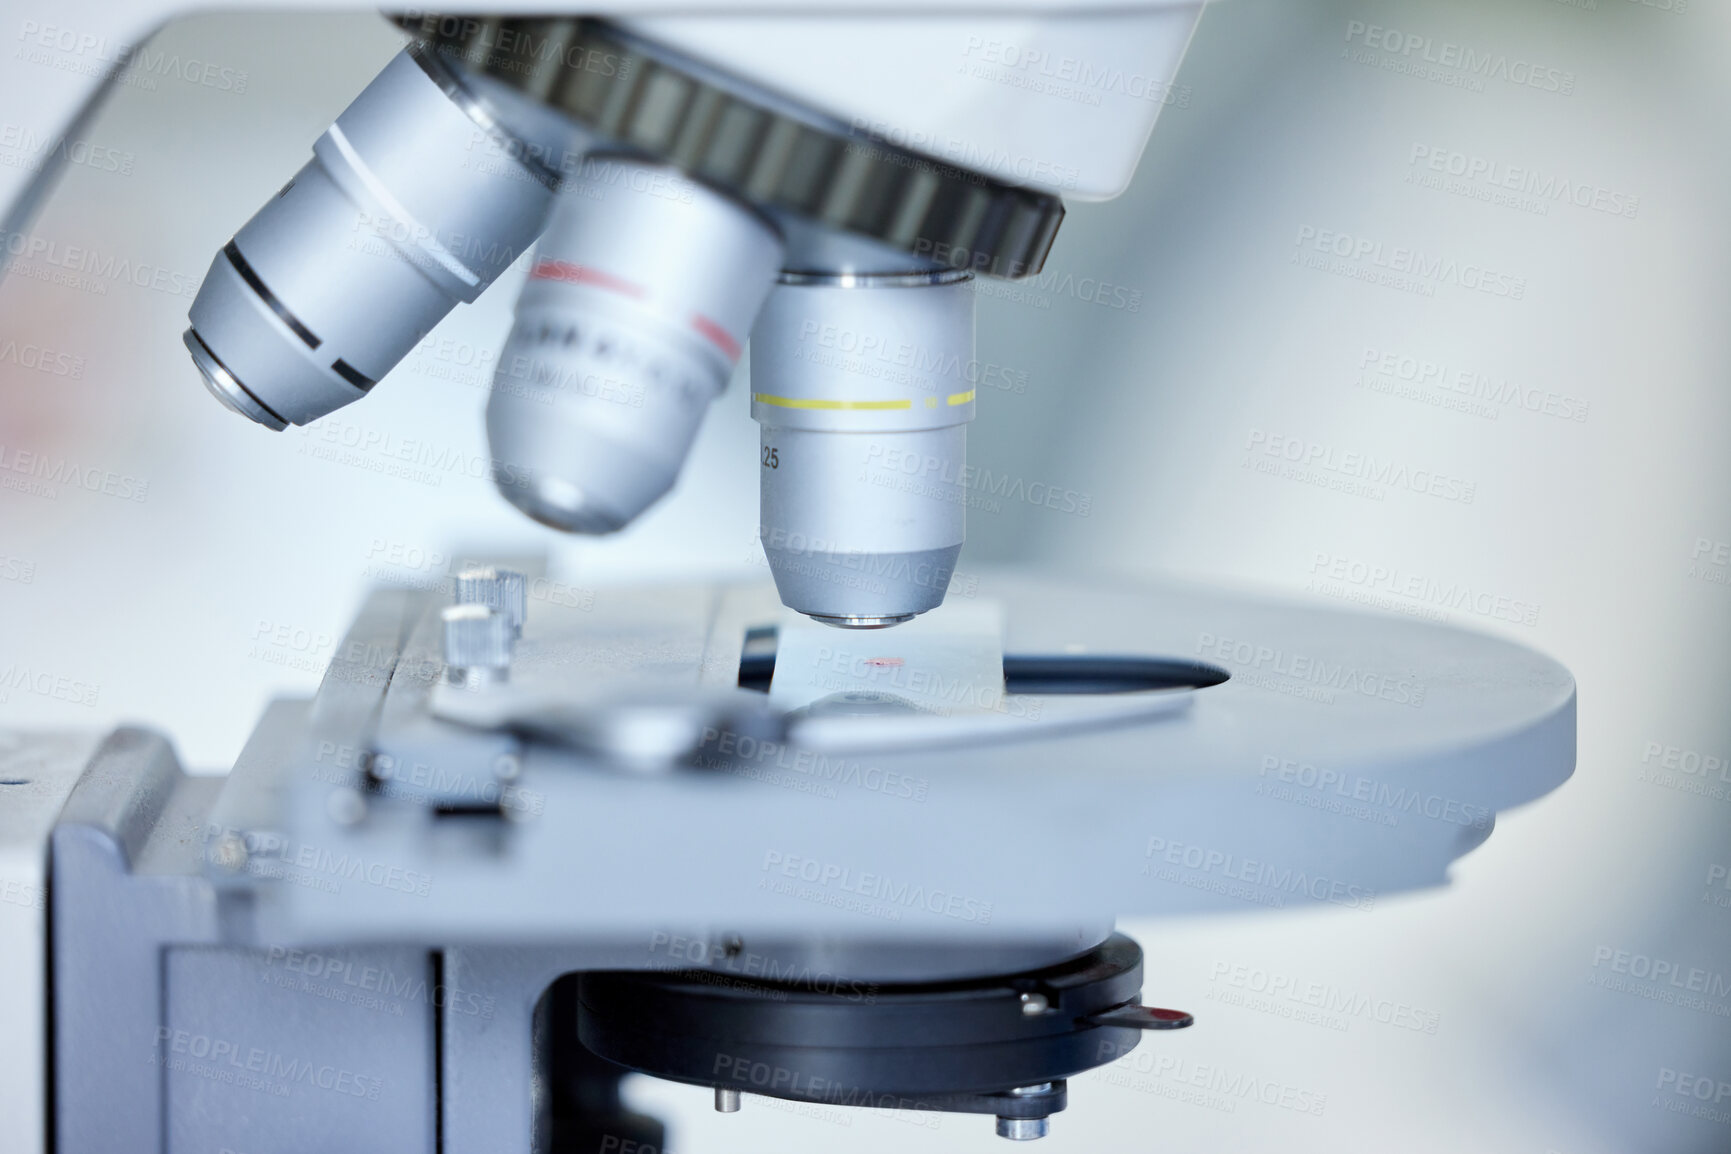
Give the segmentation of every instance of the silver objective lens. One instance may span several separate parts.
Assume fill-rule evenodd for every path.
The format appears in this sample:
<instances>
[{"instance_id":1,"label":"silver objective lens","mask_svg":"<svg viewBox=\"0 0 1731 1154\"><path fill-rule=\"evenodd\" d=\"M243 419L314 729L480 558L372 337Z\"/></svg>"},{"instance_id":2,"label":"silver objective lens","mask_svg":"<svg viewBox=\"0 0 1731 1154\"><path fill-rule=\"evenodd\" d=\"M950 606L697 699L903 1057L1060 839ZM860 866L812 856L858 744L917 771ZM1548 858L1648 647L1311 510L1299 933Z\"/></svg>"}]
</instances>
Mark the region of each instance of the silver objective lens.
<instances>
[{"instance_id":1,"label":"silver objective lens","mask_svg":"<svg viewBox=\"0 0 1731 1154\"><path fill-rule=\"evenodd\" d=\"M666 167L625 156L591 155L559 196L517 306L515 324L496 371L486 415L496 484L507 499L536 520L562 530L596 534L612 532L629 523L673 486L710 401L723 390L779 267L783 250L781 236L757 214Z\"/></svg>"},{"instance_id":2,"label":"silver objective lens","mask_svg":"<svg viewBox=\"0 0 1731 1154\"><path fill-rule=\"evenodd\" d=\"M851 628L877 628L896 624L941 605L964 540L966 424L975 414L973 296L966 273L942 272L895 275L783 275L753 331L752 413L761 426L761 541L783 603L824 623Z\"/></svg>"},{"instance_id":3,"label":"silver objective lens","mask_svg":"<svg viewBox=\"0 0 1731 1154\"><path fill-rule=\"evenodd\" d=\"M457 304L474 300L535 238L546 216L561 161L577 145L576 129L506 93L484 103L456 72L430 51L415 45L396 57L314 144L314 157L217 255L194 302L185 342L212 393L228 407L272 429L305 424L362 397ZM509 105L517 132L504 130L494 111Z\"/></svg>"}]
</instances>

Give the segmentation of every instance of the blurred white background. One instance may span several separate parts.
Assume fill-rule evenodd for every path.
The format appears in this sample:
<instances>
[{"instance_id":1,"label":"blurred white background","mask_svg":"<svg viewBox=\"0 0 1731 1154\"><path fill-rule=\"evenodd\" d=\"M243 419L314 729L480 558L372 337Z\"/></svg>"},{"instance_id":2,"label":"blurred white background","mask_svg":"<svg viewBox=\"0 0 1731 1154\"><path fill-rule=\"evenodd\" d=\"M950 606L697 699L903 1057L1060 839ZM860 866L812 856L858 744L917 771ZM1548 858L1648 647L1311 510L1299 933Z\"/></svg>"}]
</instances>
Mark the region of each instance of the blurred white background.
<instances>
[{"instance_id":1,"label":"blurred white background","mask_svg":"<svg viewBox=\"0 0 1731 1154\"><path fill-rule=\"evenodd\" d=\"M1087 494L1087 517L1016 503L971 516L964 566L1014 559L1079 571L1167 572L1216 583L1353 602L1504 634L1559 658L1580 682L1580 761L1574 781L1500 825L1443 891L1336 909L1128 925L1148 950L1148 999L1197 1011L1199 1027L1078 1080L1043 1149L1626 1153L1731 1151L1731 1096L1705 1103L1676 1087L1731 1082L1731 783L1700 760L1731 758L1731 324L1731 69L1731 6L1674 0L1222 1L1207 12L1132 189L1115 203L1072 206L1047 272L1029 288L981 290L979 354L1026 388L983 391L970 452L985 467ZM0 305L0 725L37 727L146 722L172 734L189 764L226 767L270 696L310 691L369 582L438 581L458 546L550 549L560 578L580 587L650 574L763 574L756 544L756 434L738 381L712 411L678 492L617 540L576 543L524 522L490 490L481 410L520 274L454 315L371 398L309 429L271 435L208 398L179 343L189 301L213 254L306 157L310 143L397 49L398 38L378 17L206 17L168 30L162 43L246 74L245 92L146 75L118 90L88 135L104 152L70 168L30 235L128 261L152 274L58 284L52 255L14 257ZM740 1117L714 1116L706 1092L638 1080L636 1098L671 1117L675 1152L999 1149L984 1119L814 1109L750 1098ZM1471 503L1396 489L1362 496L1253 469L1272 437L1391 459L1472 485ZM1718 986L1678 1005L1666 983L1611 973L1617 951L1705 971ZM29 479L21 451L115 474L117 496ZM1315 1015L1292 997L1251 998L1267 982L1407 1011ZM1447 42L1512 65L1490 76L1422 61ZM1474 590L1476 608L1442 609L1410 593L1412 578ZM1287 1090L1285 1106L1208 1089L1224 1075ZM1385 276L1401 249L1454 274ZM1371 25L1431 46L1390 54ZM429 472L402 462L431 455L459 466ZM25 344L58 354L38 369Z\"/></svg>"}]
</instances>

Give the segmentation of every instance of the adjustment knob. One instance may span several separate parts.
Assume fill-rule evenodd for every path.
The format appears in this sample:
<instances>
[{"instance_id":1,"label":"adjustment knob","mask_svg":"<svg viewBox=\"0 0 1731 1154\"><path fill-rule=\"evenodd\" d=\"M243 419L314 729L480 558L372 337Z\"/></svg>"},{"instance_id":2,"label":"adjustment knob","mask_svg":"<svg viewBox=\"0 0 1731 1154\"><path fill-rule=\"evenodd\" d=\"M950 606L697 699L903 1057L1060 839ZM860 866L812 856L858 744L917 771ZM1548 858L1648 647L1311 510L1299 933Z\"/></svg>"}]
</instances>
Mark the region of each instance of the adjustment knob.
<instances>
[{"instance_id":1,"label":"adjustment knob","mask_svg":"<svg viewBox=\"0 0 1731 1154\"><path fill-rule=\"evenodd\" d=\"M442 609L444 653L448 681L472 687L505 680L508 674L514 635L509 617L499 611L484 604L461 604Z\"/></svg>"},{"instance_id":2,"label":"adjustment knob","mask_svg":"<svg viewBox=\"0 0 1731 1154\"><path fill-rule=\"evenodd\" d=\"M517 571L492 567L475 567L462 570L455 576L455 600L458 605L482 605L499 611L507 618L514 638L520 636L526 617L526 575Z\"/></svg>"}]
</instances>

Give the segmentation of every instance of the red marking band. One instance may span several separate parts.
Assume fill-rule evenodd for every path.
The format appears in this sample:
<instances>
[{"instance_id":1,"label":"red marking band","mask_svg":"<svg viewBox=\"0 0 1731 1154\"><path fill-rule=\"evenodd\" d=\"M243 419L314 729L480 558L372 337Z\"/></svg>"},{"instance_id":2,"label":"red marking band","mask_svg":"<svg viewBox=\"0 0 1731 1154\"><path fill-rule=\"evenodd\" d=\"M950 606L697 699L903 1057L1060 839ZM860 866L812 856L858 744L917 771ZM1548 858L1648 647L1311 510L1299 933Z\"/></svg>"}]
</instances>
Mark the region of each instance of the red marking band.
<instances>
[{"instance_id":1,"label":"red marking band","mask_svg":"<svg viewBox=\"0 0 1731 1154\"><path fill-rule=\"evenodd\" d=\"M714 321L700 314L693 314L690 323L697 332L717 346L731 361L736 361L740 355L741 347L724 328Z\"/></svg>"},{"instance_id":2,"label":"red marking band","mask_svg":"<svg viewBox=\"0 0 1731 1154\"><path fill-rule=\"evenodd\" d=\"M643 299L647 294L643 287L604 271L587 266L556 260L540 260L532 268L529 278L593 286L635 299ZM740 345L720 324L701 314L693 314L689 321L694 330L721 350L730 362L737 361L742 350Z\"/></svg>"},{"instance_id":3,"label":"red marking band","mask_svg":"<svg viewBox=\"0 0 1731 1154\"><path fill-rule=\"evenodd\" d=\"M586 266L555 260L541 260L532 268L531 279L551 280L575 284L586 284L637 299L647 295L642 287L603 271Z\"/></svg>"}]
</instances>

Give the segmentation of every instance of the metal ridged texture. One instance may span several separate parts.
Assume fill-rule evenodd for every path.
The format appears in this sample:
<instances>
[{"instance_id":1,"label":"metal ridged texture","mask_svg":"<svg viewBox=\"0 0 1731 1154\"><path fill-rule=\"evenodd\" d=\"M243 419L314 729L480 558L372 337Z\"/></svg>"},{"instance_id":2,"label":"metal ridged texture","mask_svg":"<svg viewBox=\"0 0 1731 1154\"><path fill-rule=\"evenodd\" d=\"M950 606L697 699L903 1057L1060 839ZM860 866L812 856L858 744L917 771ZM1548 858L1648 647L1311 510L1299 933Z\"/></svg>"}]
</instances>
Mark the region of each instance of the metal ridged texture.
<instances>
[{"instance_id":1,"label":"metal ridged texture","mask_svg":"<svg viewBox=\"0 0 1731 1154\"><path fill-rule=\"evenodd\" d=\"M554 107L608 141L674 165L690 176L756 206L793 212L823 225L864 236L913 254L997 277L1016 278L1039 273L1065 210L1058 197L1002 183L836 125L832 131L790 118L645 53L601 22L571 18L398 16L397 23L448 60Z\"/></svg>"}]
</instances>

